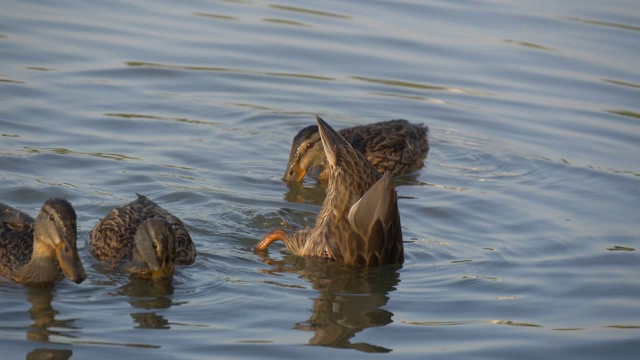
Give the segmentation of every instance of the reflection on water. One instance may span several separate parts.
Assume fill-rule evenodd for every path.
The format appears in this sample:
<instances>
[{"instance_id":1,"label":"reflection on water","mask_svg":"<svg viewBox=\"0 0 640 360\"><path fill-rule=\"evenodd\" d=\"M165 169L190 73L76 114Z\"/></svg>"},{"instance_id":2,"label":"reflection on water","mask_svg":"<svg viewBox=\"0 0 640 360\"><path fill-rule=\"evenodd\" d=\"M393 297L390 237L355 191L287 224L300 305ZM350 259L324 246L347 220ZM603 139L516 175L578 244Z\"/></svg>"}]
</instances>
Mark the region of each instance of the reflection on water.
<instances>
[{"instance_id":1,"label":"reflection on water","mask_svg":"<svg viewBox=\"0 0 640 360\"><path fill-rule=\"evenodd\" d=\"M161 315L159 315L154 312L137 312L130 315L137 324L136 328L143 329L170 329L169 322Z\"/></svg>"},{"instance_id":2,"label":"reflection on water","mask_svg":"<svg viewBox=\"0 0 640 360\"><path fill-rule=\"evenodd\" d=\"M304 203L309 204L320 205L323 203L326 193L326 189L323 185L318 183L314 186L308 187L303 186L299 183L293 183L291 184L287 184L288 190L284 195L284 199L286 202L297 203Z\"/></svg>"},{"instance_id":3,"label":"reflection on water","mask_svg":"<svg viewBox=\"0 0 640 360\"><path fill-rule=\"evenodd\" d=\"M58 312L54 310L51 304L53 297L53 288L28 288L28 300L31 304L29 315L33 322L27 329L27 339L33 341L47 343L51 342L49 336L74 337L64 331L56 330L52 330L53 328L62 329L79 329L73 326L74 319L64 320L54 319ZM27 354L27 359L67 359L71 357L73 351L62 349L54 349L38 348Z\"/></svg>"},{"instance_id":4,"label":"reflection on water","mask_svg":"<svg viewBox=\"0 0 640 360\"><path fill-rule=\"evenodd\" d=\"M77 329L78 328L73 326L74 319L64 320L56 320L54 316L59 313L51 307L51 302L53 298L52 289L48 288L29 288L29 294L28 299L32 306L29 312L30 317L34 323L28 328L27 337L30 340L42 342L49 342L50 335L54 335L66 337L72 337L68 332L51 330L50 328Z\"/></svg>"},{"instance_id":5,"label":"reflection on water","mask_svg":"<svg viewBox=\"0 0 640 360\"><path fill-rule=\"evenodd\" d=\"M37 348L27 354L26 357L27 360L65 360L71 358L72 352L71 350L50 349L42 348Z\"/></svg>"},{"instance_id":6,"label":"reflection on water","mask_svg":"<svg viewBox=\"0 0 640 360\"><path fill-rule=\"evenodd\" d=\"M357 333L367 328L384 326L392 322L393 313L382 308L389 299L388 294L396 289L399 279L398 267L391 266L387 267L363 269L350 267L337 263L313 258L288 255L281 261L264 258L264 262L275 267L269 273L277 274L283 272L295 273L309 281L314 289L320 292L313 300L310 319L295 324L296 329L315 332L309 340L309 345L358 350L363 352L384 353L392 351L392 349L364 342L354 343L350 341Z\"/></svg>"},{"instance_id":7,"label":"reflection on water","mask_svg":"<svg viewBox=\"0 0 640 360\"><path fill-rule=\"evenodd\" d=\"M173 303L172 297L174 290L171 281L152 281L136 279L132 277L130 282L117 289L117 294L126 296L130 304L135 308L148 310L153 309L167 309L171 307ZM170 329L169 321L162 316L153 311L142 311L129 314L137 325L136 328L145 329Z\"/></svg>"}]
</instances>

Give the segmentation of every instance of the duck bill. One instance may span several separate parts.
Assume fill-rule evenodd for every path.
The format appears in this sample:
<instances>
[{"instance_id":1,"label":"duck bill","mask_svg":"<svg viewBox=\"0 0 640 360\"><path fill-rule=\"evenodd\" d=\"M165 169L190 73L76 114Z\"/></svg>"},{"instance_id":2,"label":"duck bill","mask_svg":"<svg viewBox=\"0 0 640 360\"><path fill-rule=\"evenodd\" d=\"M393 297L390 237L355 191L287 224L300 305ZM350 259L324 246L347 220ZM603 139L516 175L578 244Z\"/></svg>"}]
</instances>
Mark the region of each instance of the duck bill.
<instances>
[{"instance_id":1,"label":"duck bill","mask_svg":"<svg viewBox=\"0 0 640 360\"><path fill-rule=\"evenodd\" d=\"M56 253L59 264L66 277L78 284L82 282L86 279L86 274L77 252L77 251L64 241L56 246Z\"/></svg>"},{"instance_id":2,"label":"duck bill","mask_svg":"<svg viewBox=\"0 0 640 360\"><path fill-rule=\"evenodd\" d=\"M174 270L174 266L166 266L168 267L163 267L156 270L152 270L152 277L154 280L161 279L171 279L173 275Z\"/></svg>"},{"instance_id":3,"label":"duck bill","mask_svg":"<svg viewBox=\"0 0 640 360\"><path fill-rule=\"evenodd\" d=\"M304 169L297 164L292 164L286 172L283 178L283 181L289 183L296 183L301 182L304 177L306 174L306 169Z\"/></svg>"}]
</instances>

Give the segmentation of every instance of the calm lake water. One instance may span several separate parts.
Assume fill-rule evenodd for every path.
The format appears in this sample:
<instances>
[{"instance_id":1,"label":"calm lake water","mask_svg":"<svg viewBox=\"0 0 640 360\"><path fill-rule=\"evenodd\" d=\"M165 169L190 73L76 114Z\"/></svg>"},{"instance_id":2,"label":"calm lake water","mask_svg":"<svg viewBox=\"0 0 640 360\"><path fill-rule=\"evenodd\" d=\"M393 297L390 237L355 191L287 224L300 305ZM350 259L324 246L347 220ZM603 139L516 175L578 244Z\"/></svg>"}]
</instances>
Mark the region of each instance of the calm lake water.
<instances>
[{"instance_id":1,"label":"calm lake water","mask_svg":"<svg viewBox=\"0 0 640 360\"><path fill-rule=\"evenodd\" d=\"M385 353L384 358L583 359L631 359L640 352L640 3L636 0L596 1L287 1L3 1L0 19L0 200L35 215L47 197L67 197L78 213L79 246L88 277L80 286L65 280L48 289L31 289L0 280L0 346L2 359L105 359L142 357L155 359L372 357L371 353ZM312 122L317 113L337 129L400 117L430 126L431 151L422 171L397 181L406 255L403 267L361 270L285 255L278 246L265 258L250 251L260 237L283 222L312 227L325 191L313 179L293 188L281 183L293 135ZM185 220L200 253L194 265L177 269L172 284L157 284L130 279L127 274L105 270L84 249L89 230L112 208L133 200L139 191Z\"/></svg>"}]
</instances>

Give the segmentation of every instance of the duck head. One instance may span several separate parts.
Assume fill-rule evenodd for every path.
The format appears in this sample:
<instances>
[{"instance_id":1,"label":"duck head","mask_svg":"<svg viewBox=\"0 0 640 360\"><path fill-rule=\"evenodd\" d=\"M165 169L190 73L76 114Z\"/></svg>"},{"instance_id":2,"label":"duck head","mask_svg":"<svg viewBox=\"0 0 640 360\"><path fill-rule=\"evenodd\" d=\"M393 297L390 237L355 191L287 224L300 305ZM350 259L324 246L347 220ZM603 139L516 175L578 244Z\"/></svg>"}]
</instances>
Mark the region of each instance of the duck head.
<instances>
[{"instance_id":1,"label":"duck head","mask_svg":"<svg viewBox=\"0 0 640 360\"><path fill-rule=\"evenodd\" d=\"M65 276L76 283L80 283L86 279L86 274L79 257L76 244L77 240L77 222L75 210L69 202L63 199L59 199L53 198L46 201L35 221L34 228L34 247L39 256L42 253L55 253L59 265Z\"/></svg>"},{"instance_id":2,"label":"duck head","mask_svg":"<svg viewBox=\"0 0 640 360\"><path fill-rule=\"evenodd\" d=\"M293 183L300 182L304 177L308 170L316 167L321 166L325 163L325 157L317 125L312 125L301 130L294 138L288 163L283 179L286 183Z\"/></svg>"},{"instance_id":3,"label":"duck head","mask_svg":"<svg viewBox=\"0 0 640 360\"><path fill-rule=\"evenodd\" d=\"M132 270L133 273L145 278L150 277L153 279L166 278L172 278L176 256L176 234L171 224L166 220L162 218L153 218L144 221L138 227L134 239L134 262L136 265Z\"/></svg>"}]
</instances>

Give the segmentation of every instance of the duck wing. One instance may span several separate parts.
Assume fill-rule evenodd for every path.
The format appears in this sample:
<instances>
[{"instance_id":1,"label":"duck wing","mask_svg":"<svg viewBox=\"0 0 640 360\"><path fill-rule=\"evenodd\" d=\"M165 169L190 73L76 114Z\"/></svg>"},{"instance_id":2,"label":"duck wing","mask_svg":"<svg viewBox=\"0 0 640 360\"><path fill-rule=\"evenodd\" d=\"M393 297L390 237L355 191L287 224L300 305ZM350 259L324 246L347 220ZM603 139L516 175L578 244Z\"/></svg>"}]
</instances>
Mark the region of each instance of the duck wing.
<instances>
[{"instance_id":1,"label":"duck wing","mask_svg":"<svg viewBox=\"0 0 640 360\"><path fill-rule=\"evenodd\" d=\"M5 204L0 203L0 275L10 279L17 282L23 265L30 261L33 250L33 226L34 220L31 216Z\"/></svg>"},{"instance_id":2,"label":"duck wing","mask_svg":"<svg viewBox=\"0 0 640 360\"><path fill-rule=\"evenodd\" d=\"M401 264L403 260L403 250L401 226L397 203L397 195L391 177L387 171L350 209L347 216L352 232L346 247L343 251L344 259L356 259L356 265L363 266L377 266L389 264Z\"/></svg>"},{"instance_id":3,"label":"duck wing","mask_svg":"<svg viewBox=\"0 0 640 360\"><path fill-rule=\"evenodd\" d=\"M114 267L120 263L131 260L134 246L134 237L138 227L146 218L153 217L153 205L156 205L144 196L138 195L138 199L122 206L115 208L96 224L89 234L89 240L87 244L87 248L97 260L104 262Z\"/></svg>"},{"instance_id":4,"label":"duck wing","mask_svg":"<svg viewBox=\"0 0 640 360\"><path fill-rule=\"evenodd\" d=\"M27 214L12 207L2 203L0 203L0 231L6 231L8 230L16 232L22 232L26 233L32 237L33 233L33 227L34 219Z\"/></svg>"}]
</instances>

